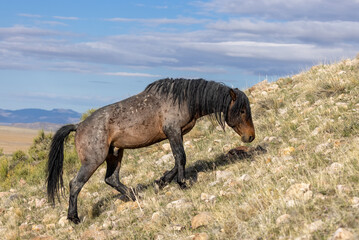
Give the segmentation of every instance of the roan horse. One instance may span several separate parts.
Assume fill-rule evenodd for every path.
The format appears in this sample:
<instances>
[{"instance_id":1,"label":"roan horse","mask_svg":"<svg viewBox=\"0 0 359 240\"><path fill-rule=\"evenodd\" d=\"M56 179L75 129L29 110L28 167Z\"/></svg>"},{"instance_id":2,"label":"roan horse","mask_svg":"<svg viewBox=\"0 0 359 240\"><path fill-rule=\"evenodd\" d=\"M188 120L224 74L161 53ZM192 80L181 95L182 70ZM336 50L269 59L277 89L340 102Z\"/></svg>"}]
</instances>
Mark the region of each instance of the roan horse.
<instances>
[{"instance_id":1,"label":"roan horse","mask_svg":"<svg viewBox=\"0 0 359 240\"><path fill-rule=\"evenodd\" d=\"M64 140L71 131L76 131L75 140L77 152L82 164L80 169L75 178L70 181L70 191L68 215L68 219L76 224L80 222L77 209L77 198L79 193L84 185L99 166L106 160L107 168L105 179L106 183L131 199L135 201L135 195L133 190L127 187L119 181L119 172L124 149L130 149L144 147L168 139L175 159L175 165L172 170L165 173L156 183L162 188L177 176L177 182L181 188L186 188L185 171L186 157L183 145L183 135L189 132L194 126L198 118L206 115L213 114L223 129L226 123L240 135L243 142L252 142L256 136L252 120L249 101L246 95L240 90L227 87L223 84L201 79L190 80L184 79L163 79L153 82L143 92L119 102L100 108L82 122L63 126L57 131L52 140L47 170L47 193L50 202L55 203L55 197L63 187L62 173L63 165L63 150Z\"/></svg>"}]
</instances>

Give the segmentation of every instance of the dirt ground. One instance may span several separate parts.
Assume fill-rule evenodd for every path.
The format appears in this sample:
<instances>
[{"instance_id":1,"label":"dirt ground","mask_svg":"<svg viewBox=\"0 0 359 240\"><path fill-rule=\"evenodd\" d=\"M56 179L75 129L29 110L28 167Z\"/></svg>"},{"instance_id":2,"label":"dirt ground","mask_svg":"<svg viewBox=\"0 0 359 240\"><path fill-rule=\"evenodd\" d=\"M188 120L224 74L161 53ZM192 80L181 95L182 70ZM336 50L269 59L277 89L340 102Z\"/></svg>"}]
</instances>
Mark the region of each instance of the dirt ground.
<instances>
[{"instance_id":1,"label":"dirt ground","mask_svg":"<svg viewBox=\"0 0 359 240\"><path fill-rule=\"evenodd\" d=\"M33 142L34 137L38 136L39 130L20 128L8 126L0 126L0 149L3 149L4 154L11 154L16 151L19 150L27 151Z\"/></svg>"}]
</instances>

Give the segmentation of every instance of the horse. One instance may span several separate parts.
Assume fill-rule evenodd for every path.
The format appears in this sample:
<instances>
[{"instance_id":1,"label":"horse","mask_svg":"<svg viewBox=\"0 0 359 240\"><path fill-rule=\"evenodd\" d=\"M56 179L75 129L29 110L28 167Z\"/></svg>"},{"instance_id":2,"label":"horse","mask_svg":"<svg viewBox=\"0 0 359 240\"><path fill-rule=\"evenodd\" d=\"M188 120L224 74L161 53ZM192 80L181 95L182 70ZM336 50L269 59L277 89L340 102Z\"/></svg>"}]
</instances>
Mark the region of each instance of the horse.
<instances>
[{"instance_id":1,"label":"horse","mask_svg":"<svg viewBox=\"0 0 359 240\"><path fill-rule=\"evenodd\" d=\"M255 131L252 118L249 100L245 94L237 88L231 88L221 83L199 79L176 79L168 78L155 81L147 86L145 90L136 95L115 103L102 107L94 112L82 122L63 126L57 131L52 139L47 167L47 194L50 203L55 204L55 196L59 197L59 191L63 190L63 156L64 140L72 131L76 131L75 138L75 144L78 156L81 161L81 166L77 174L69 183L69 198L68 219L77 225L80 221L77 209L77 201L78 195L84 185L100 165L106 161L107 167L104 181L131 200L136 201L136 193L119 181L119 173L124 149L131 149L145 147L160 142L168 138L175 161L174 167L163 175L160 179L155 181L160 189L169 183L177 176L177 183L182 189L187 187L185 180L185 172L186 156L183 145L183 135L187 133L193 128L200 117L207 115L213 115L224 131L225 123L241 136L242 142L252 142L255 138Z\"/></svg>"}]
</instances>

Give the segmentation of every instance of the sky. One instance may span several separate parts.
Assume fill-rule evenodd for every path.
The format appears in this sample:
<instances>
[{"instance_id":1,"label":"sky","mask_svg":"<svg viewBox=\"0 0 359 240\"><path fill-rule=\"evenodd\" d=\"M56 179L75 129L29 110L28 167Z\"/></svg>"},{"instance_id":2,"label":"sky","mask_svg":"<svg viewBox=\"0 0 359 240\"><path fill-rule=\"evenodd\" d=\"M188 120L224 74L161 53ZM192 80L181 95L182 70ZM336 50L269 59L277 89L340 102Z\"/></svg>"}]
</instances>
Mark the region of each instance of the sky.
<instances>
[{"instance_id":1,"label":"sky","mask_svg":"<svg viewBox=\"0 0 359 240\"><path fill-rule=\"evenodd\" d=\"M348 58L354 58L359 52L359 0L214 0L185 0L173 1L135 0L131 1L99 0L54 1L42 0L2 0L0 10L0 108L13 110L27 108L52 109L56 108L71 109L80 112L99 107L124 99L140 92L150 83L161 78L201 78L222 82L229 86L245 89L266 78L271 81L304 71L313 65L330 63Z\"/></svg>"}]
</instances>

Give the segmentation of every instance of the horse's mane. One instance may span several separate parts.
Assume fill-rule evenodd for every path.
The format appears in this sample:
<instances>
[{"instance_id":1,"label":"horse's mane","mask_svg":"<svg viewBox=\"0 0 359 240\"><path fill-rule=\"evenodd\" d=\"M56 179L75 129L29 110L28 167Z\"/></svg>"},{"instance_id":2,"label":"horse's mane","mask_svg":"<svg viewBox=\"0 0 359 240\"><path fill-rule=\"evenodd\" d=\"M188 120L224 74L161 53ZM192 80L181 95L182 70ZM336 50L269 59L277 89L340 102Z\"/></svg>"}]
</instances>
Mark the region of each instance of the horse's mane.
<instances>
[{"instance_id":1,"label":"horse's mane","mask_svg":"<svg viewBox=\"0 0 359 240\"><path fill-rule=\"evenodd\" d=\"M185 104L186 104L192 117L197 113L202 115L213 114L218 122L224 130L225 122L223 121L227 119L229 105L231 101L230 88L222 83L200 79L178 79L166 78L154 82L148 85L145 90L147 92L154 92L162 95L178 103L181 108ZM240 109L245 105L247 110L247 116L250 117L250 111L249 102L244 93L238 90L240 93L237 97L236 106L234 106L235 114L239 114Z\"/></svg>"}]
</instances>

